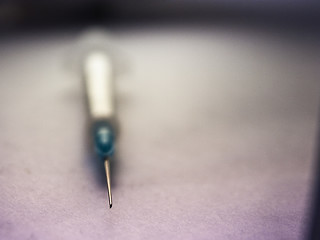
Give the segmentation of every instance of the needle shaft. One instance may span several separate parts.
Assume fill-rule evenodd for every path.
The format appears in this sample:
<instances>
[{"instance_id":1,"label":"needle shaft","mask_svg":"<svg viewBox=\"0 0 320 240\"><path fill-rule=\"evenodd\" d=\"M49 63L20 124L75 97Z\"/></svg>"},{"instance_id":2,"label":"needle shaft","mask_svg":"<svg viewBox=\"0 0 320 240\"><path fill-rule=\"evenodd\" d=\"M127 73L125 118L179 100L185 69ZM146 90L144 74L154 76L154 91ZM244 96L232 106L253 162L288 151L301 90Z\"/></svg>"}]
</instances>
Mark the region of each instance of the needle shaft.
<instances>
[{"instance_id":1,"label":"needle shaft","mask_svg":"<svg viewBox=\"0 0 320 240\"><path fill-rule=\"evenodd\" d=\"M111 187L110 172L110 168L109 159L107 158L104 163L106 175L107 183L108 192L109 206L111 209L112 205L112 200Z\"/></svg>"}]
</instances>

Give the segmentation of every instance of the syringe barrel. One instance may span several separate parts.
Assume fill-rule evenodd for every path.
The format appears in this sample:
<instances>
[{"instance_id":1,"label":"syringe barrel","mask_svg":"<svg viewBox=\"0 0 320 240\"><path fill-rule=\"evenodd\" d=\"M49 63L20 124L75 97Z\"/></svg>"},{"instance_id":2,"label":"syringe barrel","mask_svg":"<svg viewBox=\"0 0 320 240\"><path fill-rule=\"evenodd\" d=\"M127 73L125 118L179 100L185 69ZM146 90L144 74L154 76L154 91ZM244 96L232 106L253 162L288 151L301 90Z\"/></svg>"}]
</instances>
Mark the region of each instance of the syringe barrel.
<instances>
[{"instance_id":1,"label":"syringe barrel","mask_svg":"<svg viewBox=\"0 0 320 240\"><path fill-rule=\"evenodd\" d=\"M113 124L115 115L114 94L113 68L111 59L104 51L100 51L96 50L89 53L86 57L84 63L84 75L89 107L90 116L93 122L99 121L99 122L104 120L110 122L108 123Z\"/></svg>"}]
</instances>

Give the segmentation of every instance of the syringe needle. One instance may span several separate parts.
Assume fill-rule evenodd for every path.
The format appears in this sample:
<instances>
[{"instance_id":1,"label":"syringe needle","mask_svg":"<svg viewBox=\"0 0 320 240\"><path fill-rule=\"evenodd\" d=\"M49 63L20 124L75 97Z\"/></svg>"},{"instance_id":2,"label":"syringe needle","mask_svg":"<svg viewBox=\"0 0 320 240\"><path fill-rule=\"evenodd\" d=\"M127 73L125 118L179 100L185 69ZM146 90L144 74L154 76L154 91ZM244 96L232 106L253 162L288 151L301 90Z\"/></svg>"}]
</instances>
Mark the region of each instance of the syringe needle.
<instances>
[{"instance_id":1,"label":"syringe needle","mask_svg":"<svg viewBox=\"0 0 320 240\"><path fill-rule=\"evenodd\" d=\"M109 159L107 158L104 163L106 175L107 183L108 192L109 204L110 209L112 206L112 199L111 188L110 173L110 168Z\"/></svg>"}]
</instances>

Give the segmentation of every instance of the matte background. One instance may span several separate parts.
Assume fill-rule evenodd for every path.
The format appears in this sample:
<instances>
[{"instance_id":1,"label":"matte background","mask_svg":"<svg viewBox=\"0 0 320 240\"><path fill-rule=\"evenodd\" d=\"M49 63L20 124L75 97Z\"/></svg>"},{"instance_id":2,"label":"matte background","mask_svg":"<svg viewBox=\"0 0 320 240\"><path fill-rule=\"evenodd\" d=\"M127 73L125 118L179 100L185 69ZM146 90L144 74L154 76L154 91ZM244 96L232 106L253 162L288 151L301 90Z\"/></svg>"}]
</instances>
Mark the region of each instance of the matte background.
<instances>
[{"instance_id":1,"label":"matte background","mask_svg":"<svg viewBox=\"0 0 320 240\"><path fill-rule=\"evenodd\" d=\"M204 239L300 239L306 227L308 198L313 164L320 85L319 76L320 49L317 38L288 32L226 26L195 25L126 28L122 26L111 30L125 64L117 79L118 117L121 131L117 147L118 158L113 177L113 209L107 208L107 193L103 176L94 164L95 160L89 148L87 115L81 79L70 67L70 55L81 31L64 31L39 34L27 33L1 39L0 48L0 120L0 239Z\"/></svg>"}]
</instances>

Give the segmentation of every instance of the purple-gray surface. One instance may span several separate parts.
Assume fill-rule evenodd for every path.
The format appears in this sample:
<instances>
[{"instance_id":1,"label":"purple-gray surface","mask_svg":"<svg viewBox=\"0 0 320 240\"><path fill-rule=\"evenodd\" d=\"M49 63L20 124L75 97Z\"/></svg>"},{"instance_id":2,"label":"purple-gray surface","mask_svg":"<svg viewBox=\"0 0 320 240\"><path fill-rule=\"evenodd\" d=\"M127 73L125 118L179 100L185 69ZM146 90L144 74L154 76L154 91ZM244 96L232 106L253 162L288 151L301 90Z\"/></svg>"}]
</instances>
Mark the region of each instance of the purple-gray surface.
<instances>
[{"instance_id":1,"label":"purple-gray surface","mask_svg":"<svg viewBox=\"0 0 320 240\"><path fill-rule=\"evenodd\" d=\"M117 79L118 116L121 130L117 147L118 158L113 180L113 209L108 209L106 188L91 161L95 161L88 150L86 111L81 80L69 68L68 58L77 35L73 33L32 34L3 39L0 44L0 147L0 239L70 239L255 239L300 239L307 223L306 212L310 187L320 86L320 48L312 38L269 31L207 26L180 27L114 29L114 36L125 60L126 70Z\"/></svg>"}]
</instances>

